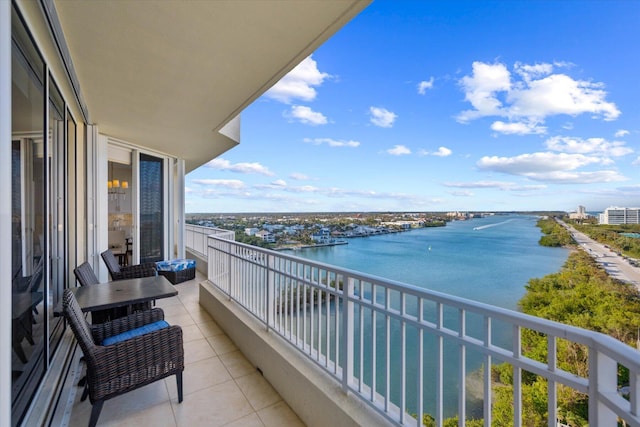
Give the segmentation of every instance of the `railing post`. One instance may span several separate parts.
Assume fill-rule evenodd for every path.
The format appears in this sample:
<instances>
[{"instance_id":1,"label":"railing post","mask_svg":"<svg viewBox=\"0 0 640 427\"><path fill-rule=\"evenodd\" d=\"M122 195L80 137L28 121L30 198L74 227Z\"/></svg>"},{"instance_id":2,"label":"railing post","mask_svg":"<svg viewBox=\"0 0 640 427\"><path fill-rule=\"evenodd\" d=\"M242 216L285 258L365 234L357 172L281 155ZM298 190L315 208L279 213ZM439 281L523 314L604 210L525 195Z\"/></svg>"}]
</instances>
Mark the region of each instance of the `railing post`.
<instances>
[{"instance_id":1,"label":"railing post","mask_svg":"<svg viewBox=\"0 0 640 427\"><path fill-rule=\"evenodd\" d=\"M342 387L345 392L349 389L349 385L353 376L354 340L354 304L353 299L355 287L354 279L351 277L346 277L346 286L343 286L343 307L342 330L343 328L341 348L342 346L342 359L341 363L342 367Z\"/></svg>"},{"instance_id":2,"label":"railing post","mask_svg":"<svg viewBox=\"0 0 640 427\"><path fill-rule=\"evenodd\" d=\"M275 289L274 278L275 274L274 269L274 258L271 254L267 254L267 281L266 304L267 311L266 318L267 331L272 327L272 323L275 318Z\"/></svg>"},{"instance_id":3,"label":"railing post","mask_svg":"<svg viewBox=\"0 0 640 427\"><path fill-rule=\"evenodd\" d=\"M590 425L599 426L615 426L617 423L617 418L614 412L609 409L604 402L600 401L600 395L611 395L617 393L617 362L599 351L598 351L592 343L589 348L589 421Z\"/></svg>"}]
</instances>

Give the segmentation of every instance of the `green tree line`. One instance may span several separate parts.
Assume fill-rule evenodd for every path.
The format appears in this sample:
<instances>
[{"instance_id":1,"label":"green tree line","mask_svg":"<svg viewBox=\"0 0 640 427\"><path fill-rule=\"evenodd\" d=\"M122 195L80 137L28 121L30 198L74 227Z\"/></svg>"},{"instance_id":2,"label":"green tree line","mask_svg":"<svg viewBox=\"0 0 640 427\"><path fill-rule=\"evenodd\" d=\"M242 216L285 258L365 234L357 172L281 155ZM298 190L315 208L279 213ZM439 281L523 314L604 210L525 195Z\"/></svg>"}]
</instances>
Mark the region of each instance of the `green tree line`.
<instances>
[{"instance_id":1,"label":"green tree line","mask_svg":"<svg viewBox=\"0 0 640 427\"><path fill-rule=\"evenodd\" d=\"M540 239L539 244L543 246L554 247L559 247L572 245L576 243L569 232L555 220L551 218L547 219L541 219L536 223L544 235Z\"/></svg>"}]
</instances>

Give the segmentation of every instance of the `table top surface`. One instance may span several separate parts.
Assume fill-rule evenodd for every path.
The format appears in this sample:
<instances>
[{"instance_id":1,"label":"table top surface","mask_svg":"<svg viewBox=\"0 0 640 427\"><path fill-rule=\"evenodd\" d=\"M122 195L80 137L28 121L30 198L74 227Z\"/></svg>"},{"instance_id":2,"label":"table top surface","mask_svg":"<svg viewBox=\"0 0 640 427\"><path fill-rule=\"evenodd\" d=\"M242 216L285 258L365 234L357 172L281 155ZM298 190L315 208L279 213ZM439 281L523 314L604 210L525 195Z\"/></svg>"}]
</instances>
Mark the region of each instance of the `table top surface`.
<instances>
[{"instance_id":1,"label":"table top surface","mask_svg":"<svg viewBox=\"0 0 640 427\"><path fill-rule=\"evenodd\" d=\"M155 276L121 280L74 288L70 288L74 294L79 305L83 312L93 311L125 306L143 302L175 296L179 293L174 286L162 275ZM62 307L60 306L55 309L56 314L62 314Z\"/></svg>"}]
</instances>

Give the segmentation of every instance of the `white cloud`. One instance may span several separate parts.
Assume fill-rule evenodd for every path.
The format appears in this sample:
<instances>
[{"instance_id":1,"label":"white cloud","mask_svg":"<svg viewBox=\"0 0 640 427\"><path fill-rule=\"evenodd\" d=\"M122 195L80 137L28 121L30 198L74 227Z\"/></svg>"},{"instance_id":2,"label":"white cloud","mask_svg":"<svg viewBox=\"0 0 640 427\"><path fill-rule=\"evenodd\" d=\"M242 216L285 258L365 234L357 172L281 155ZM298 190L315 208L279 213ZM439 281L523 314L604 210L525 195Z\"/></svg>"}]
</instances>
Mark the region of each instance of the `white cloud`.
<instances>
[{"instance_id":1,"label":"white cloud","mask_svg":"<svg viewBox=\"0 0 640 427\"><path fill-rule=\"evenodd\" d=\"M328 121L326 116L321 113L313 111L310 107L306 106L294 105L289 112L285 114L285 117L291 118L296 120L304 124L315 125L322 125L327 124Z\"/></svg>"},{"instance_id":2,"label":"white cloud","mask_svg":"<svg viewBox=\"0 0 640 427\"><path fill-rule=\"evenodd\" d=\"M444 157L450 156L452 154L452 150L448 148L441 146L438 150L434 152L430 152L426 150L420 150L418 153L419 156L425 156L429 155L433 156Z\"/></svg>"},{"instance_id":3,"label":"white cloud","mask_svg":"<svg viewBox=\"0 0 640 427\"><path fill-rule=\"evenodd\" d=\"M434 81L434 77L432 77L427 81L421 81L418 85L418 92L420 95L424 95L428 89L432 89L433 87Z\"/></svg>"},{"instance_id":4,"label":"white cloud","mask_svg":"<svg viewBox=\"0 0 640 427\"><path fill-rule=\"evenodd\" d=\"M576 171L578 168L594 164L608 164L609 160L605 158L586 156L582 154L553 153L548 152L538 152L540 153L524 154L513 157L485 156L478 161L477 165L480 169L494 171L512 175L523 176L537 181L561 183L591 183L621 181L627 179L616 171L609 170L582 172Z\"/></svg>"},{"instance_id":5,"label":"white cloud","mask_svg":"<svg viewBox=\"0 0 640 427\"><path fill-rule=\"evenodd\" d=\"M627 130L621 129L622 130L618 130L614 135L615 137L620 138L630 134L631 133Z\"/></svg>"},{"instance_id":6,"label":"white cloud","mask_svg":"<svg viewBox=\"0 0 640 427\"><path fill-rule=\"evenodd\" d=\"M632 163L632 165L636 166L640 166L640 156L636 158Z\"/></svg>"},{"instance_id":7,"label":"white cloud","mask_svg":"<svg viewBox=\"0 0 640 427\"><path fill-rule=\"evenodd\" d=\"M305 59L264 94L265 96L287 104L291 103L295 99L306 101L312 101L316 98L317 93L314 87L320 86L331 75L319 71L315 60L310 56Z\"/></svg>"},{"instance_id":8,"label":"white cloud","mask_svg":"<svg viewBox=\"0 0 640 427\"><path fill-rule=\"evenodd\" d=\"M377 126L382 127L391 127L397 118L396 114L383 108L377 107L370 107L370 113L371 117L370 119L371 123Z\"/></svg>"},{"instance_id":9,"label":"white cloud","mask_svg":"<svg viewBox=\"0 0 640 427\"><path fill-rule=\"evenodd\" d=\"M287 190L287 182L281 179L278 179L268 184L257 184L253 186L253 187L262 191L267 190Z\"/></svg>"},{"instance_id":10,"label":"white cloud","mask_svg":"<svg viewBox=\"0 0 640 427\"><path fill-rule=\"evenodd\" d=\"M460 190L456 191L452 191L448 192L450 194L454 196L461 197L470 197L474 196L474 193L468 190Z\"/></svg>"},{"instance_id":11,"label":"white cloud","mask_svg":"<svg viewBox=\"0 0 640 427\"><path fill-rule=\"evenodd\" d=\"M528 185L522 185L511 182L503 181L475 181L473 182L447 182L443 183L444 186L457 188L490 189L497 189L505 191L524 191L541 190L547 188L547 186L542 184Z\"/></svg>"},{"instance_id":12,"label":"white cloud","mask_svg":"<svg viewBox=\"0 0 640 427\"><path fill-rule=\"evenodd\" d=\"M534 78L549 75L553 70L553 65L546 63L530 65L517 62L514 65L514 69L516 73L522 76L525 81L530 81Z\"/></svg>"},{"instance_id":13,"label":"white cloud","mask_svg":"<svg viewBox=\"0 0 640 427\"><path fill-rule=\"evenodd\" d=\"M320 189L319 188L314 186L307 185L305 186L288 187L287 190L288 191L296 193L315 193L320 191Z\"/></svg>"},{"instance_id":14,"label":"white cloud","mask_svg":"<svg viewBox=\"0 0 640 427\"><path fill-rule=\"evenodd\" d=\"M218 179L195 179L191 182L205 186L216 187L221 187L236 190L242 189L246 186L242 181L238 180Z\"/></svg>"},{"instance_id":15,"label":"white cloud","mask_svg":"<svg viewBox=\"0 0 640 427\"><path fill-rule=\"evenodd\" d=\"M595 157L591 157L580 154L574 154L543 152L524 154L513 157L483 156L478 163L479 168L516 175L526 175L532 173L546 172L560 170L574 170L580 167L596 163L601 163L602 159Z\"/></svg>"},{"instance_id":16,"label":"white cloud","mask_svg":"<svg viewBox=\"0 0 640 427\"><path fill-rule=\"evenodd\" d=\"M259 174L268 176L272 176L275 174L266 167L256 162L250 163L244 162L233 164L229 161L221 158L217 158L210 161L206 164L207 167L219 170L227 170L232 172L248 174Z\"/></svg>"},{"instance_id":17,"label":"white cloud","mask_svg":"<svg viewBox=\"0 0 640 427\"><path fill-rule=\"evenodd\" d=\"M298 180L302 180L302 181L311 179L310 178L310 177L305 174L301 173L294 172L289 175L291 179Z\"/></svg>"},{"instance_id":18,"label":"white cloud","mask_svg":"<svg viewBox=\"0 0 640 427\"><path fill-rule=\"evenodd\" d=\"M462 78L460 82L465 93L465 100L469 101L475 109L462 112L458 117L459 121L464 122L485 116L496 115L500 116L505 114L502 110L502 102L495 96L499 92L507 92L511 89L510 74L506 67L502 64L496 64L492 65L476 61L472 65L473 72L472 76L466 76Z\"/></svg>"},{"instance_id":19,"label":"white cloud","mask_svg":"<svg viewBox=\"0 0 640 427\"><path fill-rule=\"evenodd\" d=\"M530 65L515 63L513 76L504 64L488 64L476 61L472 65L472 74L461 79L460 84L465 94L465 98L474 109L462 111L457 117L458 121L465 123L478 118L492 116L505 117L512 123L536 124L529 126L530 133L540 133L544 128L536 125L549 116L563 114L573 116L588 113L608 121L615 119L621 114L615 104L605 100L607 93L603 90L604 84L582 80L576 80L565 74L552 74L554 67L567 65L559 63ZM522 134L528 128L520 126L509 126L504 123L492 125L502 130L512 133Z\"/></svg>"},{"instance_id":20,"label":"white cloud","mask_svg":"<svg viewBox=\"0 0 640 427\"><path fill-rule=\"evenodd\" d=\"M445 157L449 156L452 154L452 150L449 149L443 146L440 146L437 152L432 153L430 154L434 156Z\"/></svg>"},{"instance_id":21,"label":"white cloud","mask_svg":"<svg viewBox=\"0 0 640 427\"><path fill-rule=\"evenodd\" d=\"M526 122L516 122L506 123L502 121L497 121L491 124L491 130L505 134L515 134L519 135L538 134L542 134L546 133L547 128L543 126L538 126L538 124L534 122L524 123Z\"/></svg>"},{"instance_id":22,"label":"white cloud","mask_svg":"<svg viewBox=\"0 0 640 427\"><path fill-rule=\"evenodd\" d=\"M593 138L583 139L575 137L563 137L557 136L548 139L544 144L551 150L568 153L589 154L596 154L609 157L618 157L633 153L633 149L626 147L624 142L618 141L608 141L602 138Z\"/></svg>"},{"instance_id":23,"label":"white cloud","mask_svg":"<svg viewBox=\"0 0 640 427\"><path fill-rule=\"evenodd\" d=\"M350 140L346 141L340 140L336 140L329 138L304 138L303 141L307 143L310 143L315 145L319 145L326 144L331 147L350 147L354 148L359 146L361 142Z\"/></svg>"},{"instance_id":24,"label":"white cloud","mask_svg":"<svg viewBox=\"0 0 640 427\"><path fill-rule=\"evenodd\" d=\"M560 74L554 74L541 79L529 82L528 87L516 90L509 94L509 98L513 101L508 113L513 115L543 119L550 115L565 114L575 116L584 113L590 113L598 116L602 116L605 121L615 120L621 114L615 104L603 101L607 93L602 88L602 84L585 81L577 81L566 75Z\"/></svg>"},{"instance_id":25,"label":"white cloud","mask_svg":"<svg viewBox=\"0 0 640 427\"><path fill-rule=\"evenodd\" d=\"M388 153L388 154L398 156L411 154L411 150L405 146L403 145L396 145L392 148L385 151Z\"/></svg>"}]
</instances>

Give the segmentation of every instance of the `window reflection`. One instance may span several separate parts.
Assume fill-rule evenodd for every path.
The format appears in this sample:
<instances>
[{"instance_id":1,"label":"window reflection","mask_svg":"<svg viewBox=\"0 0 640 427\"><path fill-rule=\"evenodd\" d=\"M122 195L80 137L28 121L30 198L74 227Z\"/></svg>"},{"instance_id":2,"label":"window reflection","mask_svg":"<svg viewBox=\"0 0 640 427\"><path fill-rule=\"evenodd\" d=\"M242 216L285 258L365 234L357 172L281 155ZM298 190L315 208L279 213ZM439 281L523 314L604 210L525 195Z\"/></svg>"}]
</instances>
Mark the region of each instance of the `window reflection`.
<instances>
[{"instance_id":1,"label":"window reflection","mask_svg":"<svg viewBox=\"0 0 640 427\"><path fill-rule=\"evenodd\" d=\"M45 321L46 249L45 202L46 192L45 161L47 154L44 135L44 65L14 11L12 22L12 137L11 144L12 166L12 222L12 282L12 424L17 426L45 368L44 358L46 325Z\"/></svg>"}]
</instances>

